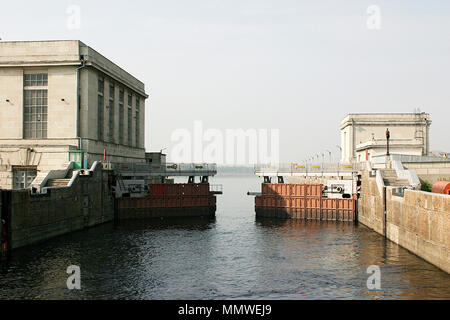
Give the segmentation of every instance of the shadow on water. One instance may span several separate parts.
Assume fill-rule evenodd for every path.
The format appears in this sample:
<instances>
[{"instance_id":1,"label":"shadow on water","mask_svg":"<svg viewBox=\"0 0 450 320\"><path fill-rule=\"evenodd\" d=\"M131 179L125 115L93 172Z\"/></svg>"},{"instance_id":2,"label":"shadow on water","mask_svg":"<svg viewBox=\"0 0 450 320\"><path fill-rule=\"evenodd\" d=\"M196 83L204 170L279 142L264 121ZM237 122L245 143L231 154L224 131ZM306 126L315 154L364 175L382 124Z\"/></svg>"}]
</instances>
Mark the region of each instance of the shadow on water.
<instances>
[{"instance_id":1,"label":"shadow on water","mask_svg":"<svg viewBox=\"0 0 450 320\"><path fill-rule=\"evenodd\" d=\"M164 230L169 229L192 230L200 230L198 231L206 230L214 228L217 221L215 217L211 218L211 217L198 217L193 218L181 218L159 219L128 220L116 222L114 226L116 230L138 231L139 230Z\"/></svg>"}]
</instances>

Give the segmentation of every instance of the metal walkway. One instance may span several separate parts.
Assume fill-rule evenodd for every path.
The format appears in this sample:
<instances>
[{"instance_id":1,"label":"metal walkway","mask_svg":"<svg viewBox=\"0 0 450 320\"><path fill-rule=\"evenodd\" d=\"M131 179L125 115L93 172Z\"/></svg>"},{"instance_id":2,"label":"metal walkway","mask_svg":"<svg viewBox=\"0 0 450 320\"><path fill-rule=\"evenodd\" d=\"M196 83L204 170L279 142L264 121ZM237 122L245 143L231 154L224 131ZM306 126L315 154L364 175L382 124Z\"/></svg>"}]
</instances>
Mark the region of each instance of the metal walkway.
<instances>
[{"instance_id":1,"label":"metal walkway","mask_svg":"<svg viewBox=\"0 0 450 320\"><path fill-rule=\"evenodd\" d=\"M103 163L104 169L117 171L123 177L208 177L217 175L217 164L180 164L168 163L164 165L154 165L147 163Z\"/></svg>"},{"instance_id":2,"label":"metal walkway","mask_svg":"<svg viewBox=\"0 0 450 320\"><path fill-rule=\"evenodd\" d=\"M291 163L293 164L267 165L259 165L255 166L255 175L261 177L352 177L356 173L364 169L364 163L342 164L323 164L319 165L307 164L303 164Z\"/></svg>"}]
</instances>

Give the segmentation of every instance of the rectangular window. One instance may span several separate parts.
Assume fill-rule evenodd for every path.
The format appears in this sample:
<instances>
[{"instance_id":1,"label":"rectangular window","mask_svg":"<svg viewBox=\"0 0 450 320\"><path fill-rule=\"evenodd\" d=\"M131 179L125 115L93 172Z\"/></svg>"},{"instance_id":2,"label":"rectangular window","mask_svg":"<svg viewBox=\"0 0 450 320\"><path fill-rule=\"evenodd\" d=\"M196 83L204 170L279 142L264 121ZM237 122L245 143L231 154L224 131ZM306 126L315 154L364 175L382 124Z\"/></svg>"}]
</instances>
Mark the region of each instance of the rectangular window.
<instances>
[{"instance_id":1,"label":"rectangular window","mask_svg":"<svg viewBox=\"0 0 450 320\"><path fill-rule=\"evenodd\" d=\"M132 146L132 95L128 95L128 109L127 120L128 118L127 128L128 146Z\"/></svg>"},{"instance_id":2,"label":"rectangular window","mask_svg":"<svg viewBox=\"0 0 450 320\"><path fill-rule=\"evenodd\" d=\"M24 116L23 120L24 130L24 139L47 139L47 121L48 107L47 90L24 90Z\"/></svg>"},{"instance_id":3,"label":"rectangular window","mask_svg":"<svg viewBox=\"0 0 450 320\"><path fill-rule=\"evenodd\" d=\"M33 182L37 175L37 173L36 169L28 168L18 168L13 170L13 189L16 190L21 190L29 188L32 182Z\"/></svg>"},{"instance_id":4,"label":"rectangular window","mask_svg":"<svg viewBox=\"0 0 450 320\"><path fill-rule=\"evenodd\" d=\"M43 73L37 74L24 74L24 79L23 84L24 88L23 131L23 135L24 139L47 139L48 109L48 92L46 87L48 84L48 75Z\"/></svg>"},{"instance_id":5,"label":"rectangular window","mask_svg":"<svg viewBox=\"0 0 450 320\"><path fill-rule=\"evenodd\" d=\"M99 78L98 83L98 120L97 124L98 136L98 140L103 142L104 138L104 80L103 78Z\"/></svg>"},{"instance_id":6,"label":"rectangular window","mask_svg":"<svg viewBox=\"0 0 450 320\"><path fill-rule=\"evenodd\" d=\"M124 111L124 92L122 88L119 92L119 144L124 144L124 120L125 116Z\"/></svg>"},{"instance_id":7,"label":"rectangular window","mask_svg":"<svg viewBox=\"0 0 450 320\"><path fill-rule=\"evenodd\" d=\"M140 131L140 125L139 127L140 121L139 111L140 109L140 102L139 98L136 98L136 109L135 128L135 146L138 147L139 147L140 143L139 139Z\"/></svg>"},{"instance_id":8,"label":"rectangular window","mask_svg":"<svg viewBox=\"0 0 450 320\"><path fill-rule=\"evenodd\" d=\"M33 87L40 86L48 86L48 75L46 74L25 74L24 77L24 86L26 87L30 87L35 86Z\"/></svg>"},{"instance_id":9,"label":"rectangular window","mask_svg":"<svg viewBox=\"0 0 450 320\"><path fill-rule=\"evenodd\" d=\"M114 143L114 118L115 100L114 102L115 94L115 88L113 84L111 84L109 88L109 142Z\"/></svg>"}]
</instances>

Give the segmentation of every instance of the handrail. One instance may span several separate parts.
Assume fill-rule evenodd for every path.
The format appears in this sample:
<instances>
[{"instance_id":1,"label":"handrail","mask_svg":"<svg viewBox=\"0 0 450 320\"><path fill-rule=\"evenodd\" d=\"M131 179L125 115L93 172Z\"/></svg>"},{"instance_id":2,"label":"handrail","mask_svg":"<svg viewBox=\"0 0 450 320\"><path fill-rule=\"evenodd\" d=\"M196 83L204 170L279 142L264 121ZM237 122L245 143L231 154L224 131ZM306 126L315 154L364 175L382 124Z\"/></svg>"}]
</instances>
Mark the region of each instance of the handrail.
<instances>
[{"instance_id":1,"label":"handrail","mask_svg":"<svg viewBox=\"0 0 450 320\"><path fill-rule=\"evenodd\" d=\"M353 172L360 171L364 169L365 163L359 162L344 164L346 163L334 163L312 164L302 164L296 163L273 165L255 165L255 174L262 173L268 173L272 174L276 173L285 174L308 173L312 173L347 172Z\"/></svg>"},{"instance_id":2,"label":"handrail","mask_svg":"<svg viewBox=\"0 0 450 320\"><path fill-rule=\"evenodd\" d=\"M166 176L213 176L217 174L217 165L215 164L202 163L196 164L194 163L190 164L176 163L156 164L146 163L104 163L104 167L124 173L139 173Z\"/></svg>"}]
</instances>

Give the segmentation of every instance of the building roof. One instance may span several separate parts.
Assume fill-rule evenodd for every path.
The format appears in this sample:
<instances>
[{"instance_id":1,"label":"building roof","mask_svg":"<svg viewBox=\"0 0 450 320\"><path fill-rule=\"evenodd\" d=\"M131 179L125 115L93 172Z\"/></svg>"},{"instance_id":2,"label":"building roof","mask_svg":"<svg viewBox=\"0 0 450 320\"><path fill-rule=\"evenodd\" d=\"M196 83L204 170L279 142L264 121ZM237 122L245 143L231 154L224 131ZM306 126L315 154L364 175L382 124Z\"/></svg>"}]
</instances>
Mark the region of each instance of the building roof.
<instances>
[{"instance_id":1,"label":"building roof","mask_svg":"<svg viewBox=\"0 0 450 320\"><path fill-rule=\"evenodd\" d=\"M19 66L24 67L44 67L66 65L80 66L85 65L99 70L115 80L123 83L144 97L149 98L145 91L145 84L110 60L82 42L78 40L50 40L48 41L0 41L0 67L15 67Z\"/></svg>"},{"instance_id":2,"label":"building roof","mask_svg":"<svg viewBox=\"0 0 450 320\"><path fill-rule=\"evenodd\" d=\"M354 123L365 125L383 125L394 126L397 124L407 125L406 124L412 125L423 124L431 125L430 114L424 112L420 113L352 113L347 115L341 122L340 130Z\"/></svg>"}]
</instances>

